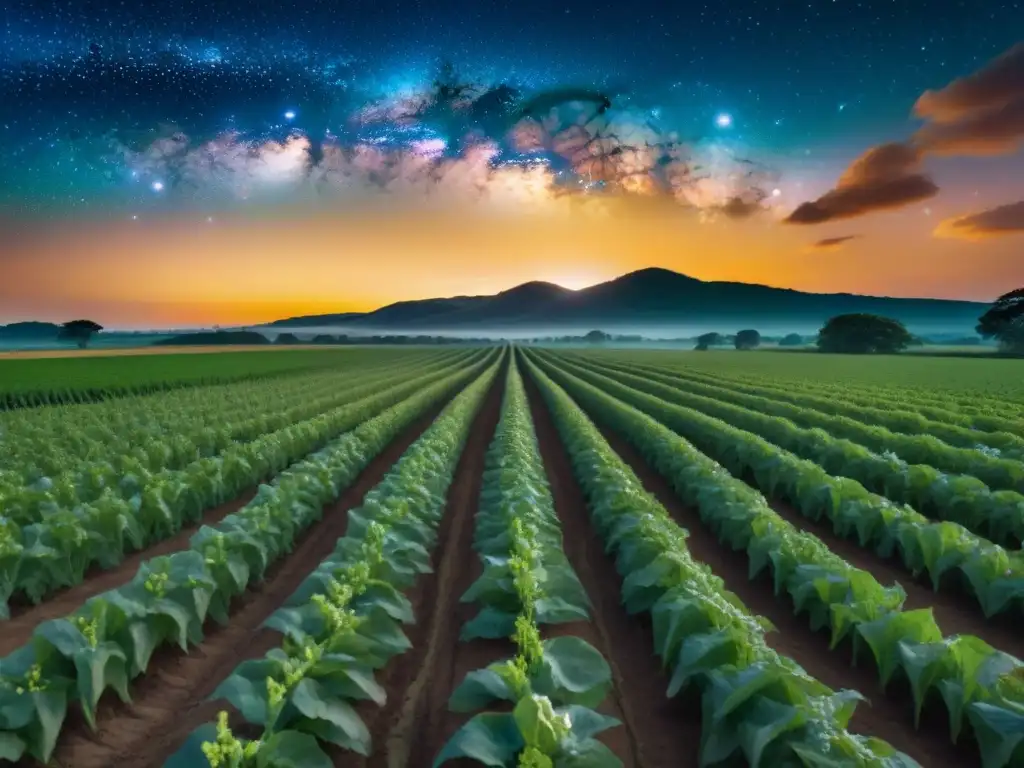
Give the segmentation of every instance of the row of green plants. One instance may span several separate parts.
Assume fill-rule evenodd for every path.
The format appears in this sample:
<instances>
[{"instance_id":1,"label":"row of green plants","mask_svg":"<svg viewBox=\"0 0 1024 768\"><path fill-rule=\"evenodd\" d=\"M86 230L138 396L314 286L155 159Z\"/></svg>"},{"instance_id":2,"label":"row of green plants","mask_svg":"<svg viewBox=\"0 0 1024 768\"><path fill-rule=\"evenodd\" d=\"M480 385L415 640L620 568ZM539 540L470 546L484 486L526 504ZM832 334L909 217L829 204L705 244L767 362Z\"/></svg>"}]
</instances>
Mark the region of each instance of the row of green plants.
<instances>
[{"instance_id":1,"label":"row of green plants","mask_svg":"<svg viewBox=\"0 0 1024 768\"><path fill-rule=\"evenodd\" d=\"M155 433L126 430L123 443L99 445L63 462L61 471L42 477L34 466L13 462L0 476L0 504L7 519L22 525L29 525L56 511L94 502L107 492L129 500L157 474L186 469L192 464L216 457L229 448L277 432L378 392L391 381L440 371L462 362L464 358L369 372L357 372L344 378L335 376L324 392L304 391L301 387L293 392L272 392L279 398L261 402L257 399L243 404L236 412L190 420L184 415L178 426Z\"/></svg>"},{"instance_id":2,"label":"row of green plants","mask_svg":"<svg viewBox=\"0 0 1024 768\"><path fill-rule=\"evenodd\" d=\"M1024 764L1024 749L1014 757L1024 723L1024 669L1023 662L971 635L944 637L930 609L902 611L905 593L901 587L883 588L872 576L837 557L816 537L796 529L770 508L764 497L660 422L668 413L652 404L650 416L594 385L548 364L544 368L597 420L627 438L653 468L669 480L681 500L697 509L701 518L724 545L747 552L751 578L770 573L777 594L787 594L797 614L807 614L812 631L825 630L831 635L831 648L849 642L855 664L859 656L869 652L884 688L897 676L908 681L912 695L916 724L926 703L941 702L947 712L951 740L955 742L968 730L978 744L984 768Z\"/></svg>"},{"instance_id":3,"label":"row of green plants","mask_svg":"<svg viewBox=\"0 0 1024 768\"><path fill-rule=\"evenodd\" d=\"M1003 457L999 451L977 449L977 441L969 448L956 447L935 436L923 433L907 434L892 431L881 423L865 423L847 416L827 414L810 406L798 406L758 394L748 394L720 382L704 383L689 377L682 378L644 368L641 373L645 379L666 384L686 394L710 398L720 402L752 410L764 415L782 418L809 429L823 429L836 438L845 438L878 453L892 453L906 463L927 465L947 473L961 474L977 478L994 490L1024 491L1024 462L1011 456ZM621 365L603 365L605 369L637 375L636 369Z\"/></svg>"},{"instance_id":4,"label":"row of green plants","mask_svg":"<svg viewBox=\"0 0 1024 768\"><path fill-rule=\"evenodd\" d=\"M763 438L695 410L661 400L604 377L579 374L612 395L658 420L741 479L750 475L767 496L787 501L805 517L815 521L827 520L837 535L854 541L884 558L898 558L911 576L928 575L934 589L957 587L973 597L986 618L1002 613L1019 613L1024 605L1024 557L1019 550L1008 551L976 535L955 522L934 522L905 505L900 505L869 491L854 479L830 475L818 465L777 447Z\"/></svg>"},{"instance_id":5,"label":"row of green plants","mask_svg":"<svg viewBox=\"0 0 1024 768\"><path fill-rule=\"evenodd\" d=\"M574 366L574 370L594 372L600 371L606 377L675 404L684 405L737 427L757 434L778 446L819 465L829 474L854 478L869 489L899 503L907 504L928 517L955 522L993 542L1011 549L1019 549L1024 538L1024 495L1012 490L992 490L979 479L970 475L949 475L929 465L907 463L893 453L879 454L862 445L843 438L834 437L822 429L805 429L784 418L727 403L715 398L692 394L681 389L627 373L589 365L585 367Z\"/></svg>"},{"instance_id":6,"label":"row of green plants","mask_svg":"<svg viewBox=\"0 0 1024 768\"><path fill-rule=\"evenodd\" d=\"M262 729L256 739L236 738L229 728L227 712L221 712L217 723L199 727L166 765L192 768L205 762L214 768L244 768L285 764L314 768L334 764L323 747L329 745L367 756L373 751L369 730L352 704L365 700L383 706L386 694L373 674L411 646L401 626L415 621L410 601L402 594L429 570L448 490L473 421L498 370L495 364L451 402L422 436L403 455L388 474L349 515L347 532L282 608L270 617L265 626L282 633L282 644L260 659L243 661L210 697L230 703L245 721Z\"/></svg>"},{"instance_id":7,"label":"row of green plants","mask_svg":"<svg viewBox=\"0 0 1024 768\"><path fill-rule=\"evenodd\" d=\"M767 383L796 392L826 396L863 405L917 412L931 420L946 422L985 431L1003 431L1011 424L1024 425L1024 405L984 390L968 393L960 391L929 389L904 385L889 385L845 380L841 382L793 375L782 376L761 372L734 370L714 371L715 375L728 376L729 380L752 384ZM620 362L644 362L687 372L700 370L711 375L711 371L693 364L692 360L680 358L671 361L662 353L642 354L617 352L613 353L597 353L593 357ZM1024 435L1021 430L1011 429L1015 434Z\"/></svg>"},{"instance_id":8,"label":"row of green plants","mask_svg":"<svg viewBox=\"0 0 1024 768\"><path fill-rule=\"evenodd\" d=\"M286 426L299 418L288 419L286 412L301 404L303 413L313 416L312 404L331 397L341 388L356 386L362 381L445 360L439 356L429 359L425 355L416 359L375 361L371 358L353 367L217 386L191 388L148 397L74 408L52 408L18 412L3 419L11 454L0 472L0 492L5 498L22 486L41 481L58 487L68 485L81 494L100 484L116 482L116 475L134 471L140 464L144 469L177 468L198 458L215 454L232 441ZM91 479L87 474L89 464L100 464L99 476ZM77 484L68 481L85 474Z\"/></svg>"},{"instance_id":9,"label":"row of green plants","mask_svg":"<svg viewBox=\"0 0 1024 768\"><path fill-rule=\"evenodd\" d=\"M46 514L41 522L20 526L12 520L0 520L0 617L9 616L8 603L15 593L36 604L57 589L81 583L91 567L115 568L129 551L138 550L174 535L184 526L200 521L205 510L238 497L242 492L326 444L330 440L436 381L447 381L464 369L478 369L487 363L483 359L475 365L459 366L417 376L346 404L247 443L236 443L217 456L199 460L181 470L154 473L128 497L109 490L94 502L56 510Z\"/></svg>"},{"instance_id":10,"label":"row of green plants","mask_svg":"<svg viewBox=\"0 0 1024 768\"><path fill-rule=\"evenodd\" d=\"M594 710L607 698L612 686L611 668L599 651L582 639L568 634L543 640L542 626L589 620L587 595L563 552L561 531L533 428L523 382L515 365L509 367L501 418L487 454L474 536L474 549L482 561L483 571L460 600L481 606L479 612L461 628L460 643L479 638L495 639L510 638L516 647L514 656L468 673L449 697L449 710L460 713L474 713L441 749L434 762L435 768L453 759L467 758L486 765L513 768L539 768L570 765L579 768L615 768L623 763L594 736L621 723ZM486 710L501 702L509 711Z\"/></svg>"},{"instance_id":11,"label":"row of green plants","mask_svg":"<svg viewBox=\"0 0 1024 768\"><path fill-rule=\"evenodd\" d=\"M768 398L790 404L785 412L781 411L776 415L786 415L796 422L818 427L815 417L825 414L835 417L846 417L862 425L878 425L893 432L931 437L958 448L987 452L996 457L1020 461L1024 456L1024 438L1009 431L1010 425L1002 424L1003 431L983 432L970 425L953 424L929 419L917 412L882 407L877 403L862 405L852 403L846 399L796 391L791 387L763 382L747 383L728 377L682 368L620 363L612 360L608 365L617 369L645 373L676 384L693 382L720 391L724 389L730 393ZM908 460L912 460L912 454L903 455L899 447L892 446L893 450ZM1024 435L1024 421L1021 421L1017 431ZM830 430L836 434L842 434L842 429ZM858 439L852 434L847 434L852 439ZM871 448L871 442L862 441Z\"/></svg>"},{"instance_id":12,"label":"row of green plants","mask_svg":"<svg viewBox=\"0 0 1024 768\"><path fill-rule=\"evenodd\" d=\"M261 379L346 366L366 353L368 357L382 357L393 350L356 348L305 350L286 349L280 350L237 351L225 346L220 354L199 354L188 352L130 355L113 354L87 357L9 359L3 361L0 378L0 410L4 417L33 408L73 406L119 399L125 400L171 391L248 380ZM394 355L405 353L405 349L394 349Z\"/></svg>"},{"instance_id":13,"label":"row of green plants","mask_svg":"<svg viewBox=\"0 0 1024 768\"><path fill-rule=\"evenodd\" d=\"M128 584L92 598L69 616L40 624L27 644L0 660L0 757L13 761L27 755L46 764L54 750L70 703L77 702L89 724L94 726L96 706L104 692L111 688L122 700L129 701L129 682L145 674L154 650L172 643L184 649L203 642L203 627L209 619L221 624L230 621L230 602L263 579L270 565L291 551L298 536L321 518L323 507L338 497L389 443L431 408L447 399L480 373L480 366L462 369L431 385L418 384L417 392L330 443L326 447L280 474L272 485L262 487L254 500L213 527L203 526L192 538L188 549L146 561ZM399 507L409 502L396 496Z\"/></svg>"},{"instance_id":14,"label":"row of green plants","mask_svg":"<svg viewBox=\"0 0 1024 768\"><path fill-rule=\"evenodd\" d=\"M622 579L622 600L629 614L648 614L652 623L656 652L669 672L668 697L687 694L699 697L702 711L701 765L743 760L754 768L762 766L865 766L893 768L917 765L884 741L850 733L846 728L862 696L853 690L834 691L770 648L764 639L771 623L753 615L708 567L692 558L686 544L687 535L611 448L570 395L530 361L526 366L538 384L571 459L574 475L584 491L594 526L615 559L616 568ZM821 578L809 580L812 591L823 585Z\"/></svg>"}]
</instances>

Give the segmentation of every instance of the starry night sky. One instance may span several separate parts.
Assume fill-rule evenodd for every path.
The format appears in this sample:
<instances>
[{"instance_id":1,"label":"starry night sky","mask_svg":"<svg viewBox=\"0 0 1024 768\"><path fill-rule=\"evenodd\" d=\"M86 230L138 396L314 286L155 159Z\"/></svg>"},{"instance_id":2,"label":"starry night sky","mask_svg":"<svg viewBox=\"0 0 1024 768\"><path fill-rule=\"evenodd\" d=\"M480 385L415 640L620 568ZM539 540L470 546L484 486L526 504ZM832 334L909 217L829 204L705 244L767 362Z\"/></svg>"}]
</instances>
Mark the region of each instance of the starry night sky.
<instances>
[{"instance_id":1,"label":"starry night sky","mask_svg":"<svg viewBox=\"0 0 1024 768\"><path fill-rule=\"evenodd\" d=\"M659 196L708 219L745 220L767 210L785 248L797 253L801 242L830 250L868 234L863 226L792 227L779 221L834 187L848 165L875 144L909 141L922 122L912 112L921 95L981 70L1024 38L1024 0L812 0L776 3L741 0L705 3L518 2L514 4L426 0L142 2L135 0L6 0L0 19L0 224L20 247L0 260L0 274L27 276L32 255L51 252L37 231L70 222L94 232L96 222L194 226L270 205L299 233L303 207L342 209L357 197L476 195L495 197L494 189L566 194ZM899 203L928 203L926 215L964 215L1024 200L1024 165L1018 143L994 153L921 150L910 162L938 186ZM967 291L990 297L1017 273L1024 283L1024 261L1008 262L1010 236L991 246L997 273ZM841 291L852 273L846 268L831 283L807 264L787 263L775 283ZM646 260L642 251L624 260L546 270L582 282ZM1005 87L1011 108L1024 104L1024 75L1016 63ZM712 263L692 263L666 265L721 278ZM948 274L917 292L946 292ZM889 292L907 294L905 268ZM365 304L389 298L356 288ZM885 279L853 288L887 292ZM462 89L446 98L438 80ZM832 212L811 223L852 218ZM764 269L751 271L750 279L765 280ZM9 282L0 299L13 300Z\"/></svg>"}]
</instances>

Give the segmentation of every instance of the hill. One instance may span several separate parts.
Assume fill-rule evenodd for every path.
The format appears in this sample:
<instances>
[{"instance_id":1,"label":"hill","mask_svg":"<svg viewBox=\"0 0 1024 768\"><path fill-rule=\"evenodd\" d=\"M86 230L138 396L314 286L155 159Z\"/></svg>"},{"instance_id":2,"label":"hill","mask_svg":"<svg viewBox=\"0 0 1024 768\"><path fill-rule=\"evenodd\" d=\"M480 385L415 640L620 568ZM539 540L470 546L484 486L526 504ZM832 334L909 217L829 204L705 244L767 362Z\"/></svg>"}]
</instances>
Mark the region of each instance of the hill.
<instances>
[{"instance_id":1,"label":"hill","mask_svg":"<svg viewBox=\"0 0 1024 768\"><path fill-rule=\"evenodd\" d=\"M971 331L987 305L975 302L866 296L851 294L817 294L747 283L704 281L665 269L652 268L636 271L583 290L571 291L550 283L530 282L492 296L466 296L399 302L371 312L300 317L269 324L297 327L333 326L361 330L465 331L469 329L526 331L594 327L610 330L677 327L699 330L720 326L723 331L741 325L814 331L830 316L852 312L866 312L897 318L914 331Z\"/></svg>"}]
</instances>

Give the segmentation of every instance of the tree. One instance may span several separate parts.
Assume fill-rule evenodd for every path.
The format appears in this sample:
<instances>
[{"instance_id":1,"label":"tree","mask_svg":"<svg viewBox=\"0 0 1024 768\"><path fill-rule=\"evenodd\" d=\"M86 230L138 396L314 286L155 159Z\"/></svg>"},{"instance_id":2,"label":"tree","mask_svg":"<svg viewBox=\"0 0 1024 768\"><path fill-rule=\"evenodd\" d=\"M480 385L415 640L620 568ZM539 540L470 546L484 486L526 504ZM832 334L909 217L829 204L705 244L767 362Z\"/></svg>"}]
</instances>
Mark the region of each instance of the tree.
<instances>
[{"instance_id":1,"label":"tree","mask_svg":"<svg viewBox=\"0 0 1024 768\"><path fill-rule=\"evenodd\" d=\"M912 342L913 338L901 322L894 319L863 313L840 315L830 318L820 330L817 344L820 352L853 354L874 353L893 353L901 351Z\"/></svg>"},{"instance_id":2,"label":"tree","mask_svg":"<svg viewBox=\"0 0 1024 768\"><path fill-rule=\"evenodd\" d=\"M1024 288L1020 288L999 297L993 304L979 319L979 323L976 328L977 333L986 338L995 338L1004 351L1015 353L1024 353Z\"/></svg>"},{"instance_id":3,"label":"tree","mask_svg":"<svg viewBox=\"0 0 1024 768\"><path fill-rule=\"evenodd\" d=\"M734 345L737 350L749 350L757 348L761 342L761 335L757 330L751 329L746 329L738 332L735 337L734 341Z\"/></svg>"},{"instance_id":4,"label":"tree","mask_svg":"<svg viewBox=\"0 0 1024 768\"><path fill-rule=\"evenodd\" d=\"M801 346L804 342L803 338L798 334L794 333L790 333L783 337L778 343L779 346L793 347L794 346Z\"/></svg>"},{"instance_id":5,"label":"tree","mask_svg":"<svg viewBox=\"0 0 1024 768\"><path fill-rule=\"evenodd\" d=\"M285 345L292 345L301 343L299 338L291 333L281 333L276 337L275 342L276 344Z\"/></svg>"},{"instance_id":6,"label":"tree","mask_svg":"<svg viewBox=\"0 0 1024 768\"><path fill-rule=\"evenodd\" d=\"M80 319L64 323L58 333L58 340L75 342L80 349L86 349L92 336L102 330L102 326L90 320L84 319Z\"/></svg>"},{"instance_id":7,"label":"tree","mask_svg":"<svg viewBox=\"0 0 1024 768\"><path fill-rule=\"evenodd\" d=\"M697 345L695 346L695 350L700 351L707 351L710 346L719 345L722 341L722 335L716 332L709 332L697 337Z\"/></svg>"},{"instance_id":8,"label":"tree","mask_svg":"<svg viewBox=\"0 0 1024 768\"><path fill-rule=\"evenodd\" d=\"M588 343L602 343L610 339L610 335L599 330L592 330L583 337L583 340Z\"/></svg>"}]
</instances>

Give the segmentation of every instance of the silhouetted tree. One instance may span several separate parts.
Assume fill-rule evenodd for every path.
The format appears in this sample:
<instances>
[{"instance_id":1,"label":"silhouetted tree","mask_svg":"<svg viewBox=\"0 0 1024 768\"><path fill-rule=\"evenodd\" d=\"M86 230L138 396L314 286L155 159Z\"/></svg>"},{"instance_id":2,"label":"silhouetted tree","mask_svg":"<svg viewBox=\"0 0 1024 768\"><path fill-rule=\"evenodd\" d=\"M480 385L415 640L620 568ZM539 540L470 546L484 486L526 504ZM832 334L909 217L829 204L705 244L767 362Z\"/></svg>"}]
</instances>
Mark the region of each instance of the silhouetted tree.
<instances>
[{"instance_id":1,"label":"silhouetted tree","mask_svg":"<svg viewBox=\"0 0 1024 768\"><path fill-rule=\"evenodd\" d=\"M737 350L749 350L757 348L761 342L761 335L757 330L751 329L746 329L738 332L734 339L734 345Z\"/></svg>"},{"instance_id":2,"label":"silhouetted tree","mask_svg":"<svg viewBox=\"0 0 1024 768\"><path fill-rule=\"evenodd\" d=\"M75 342L80 349L85 349L94 334L103 330L103 327L93 321L85 319L80 319L64 323L58 333L58 340L71 341Z\"/></svg>"},{"instance_id":3,"label":"silhouetted tree","mask_svg":"<svg viewBox=\"0 0 1024 768\"><path fill-rule=\"evenodd\" d=\"M894 319L865 313L854 313L835 316L827 321L820 331L817 345L820 352L857 354L868 353L894 353L904 350L914 339L902 323Z\"/></svg>"},{"instance_id":4,"label":"silhouetted tree","mask_svg":"<svg viewBox=\"0 0 1024 768\"><path fill-rule=\"evenodd\" d=\"M606 342L611 338L610 335L599 330L592 330L586 334L583 338L585 342L594 344Z\"/></svg>"},{"instance_id":5,"label":"silhouetted tree","mask_svg":"<svg viewBox=\"0 0 1024 768\"><path fill-rule=\"evenodd\" d=\"M996 339L1003 350L1014 353L1024 353L1024 287L1000 296L980 318L976 330L982 337Z\"/></svg>"},{"instance_id":6,"label":"silhouetted tree","mask_svg":"<svg viewBox=\"0 0 1024 768\"><path fill-rule=\"evenodd\" d=\"M779 346L784 346L788 347L793 346L799 346L804 343L803 339L799 334L791 333L785 336L778 342Z\"/></svg>"},{"instance_id":7,"label":"silhouetted tree","mask_svg":"<svg viewBox=\"0 0 1024 768\"><path fill-rule=\"evenodd\" d=\"M300 339L295 335L291 333L281 333L275 338L275 343L281 345L292 345L301 343Z\"/></svg>"},{"instance_id":8,"label":"silhouetted tree","mask_svg":"<svg viewBox=\"0 0 1024 768\"><path fill-rule=\"evenodd\" d=\"M697 343L694 350L703 351L707 351L710 346L718 345L722 343L722 335L716 332L710 332L697 337Z\"/></svg>"}]
</instances>

